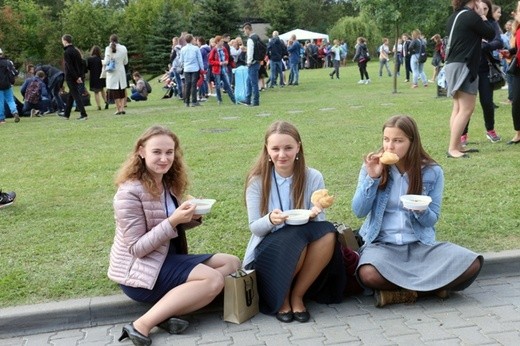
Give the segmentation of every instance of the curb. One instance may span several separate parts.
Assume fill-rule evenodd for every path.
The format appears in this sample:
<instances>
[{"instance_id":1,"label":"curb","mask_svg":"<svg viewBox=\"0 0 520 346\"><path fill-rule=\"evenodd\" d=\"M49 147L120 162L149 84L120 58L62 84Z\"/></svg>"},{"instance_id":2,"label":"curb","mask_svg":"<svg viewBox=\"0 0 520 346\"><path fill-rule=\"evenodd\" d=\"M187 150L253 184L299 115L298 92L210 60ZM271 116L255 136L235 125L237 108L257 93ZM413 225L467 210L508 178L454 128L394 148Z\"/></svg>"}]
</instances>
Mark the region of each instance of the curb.
<instances>
[{"instance_id":1,"label":"curb","mask_svg":"<svg viewBox=\"0 0 520 346\"><path fill-rule=\"evenodd\" d=\"M150 305L133 301L123 294L110 296L75 299L71 300L13 307L0 309L0 339L73 329L94 327L104 325L128 322L134 320L149 309ZM520 250L509 250L497 253L484 253L485 264L479 276L488 278L512 275L520 275ZM221 311L222 302L217 302L196 313Z\"/></svg>"}]
</instances>

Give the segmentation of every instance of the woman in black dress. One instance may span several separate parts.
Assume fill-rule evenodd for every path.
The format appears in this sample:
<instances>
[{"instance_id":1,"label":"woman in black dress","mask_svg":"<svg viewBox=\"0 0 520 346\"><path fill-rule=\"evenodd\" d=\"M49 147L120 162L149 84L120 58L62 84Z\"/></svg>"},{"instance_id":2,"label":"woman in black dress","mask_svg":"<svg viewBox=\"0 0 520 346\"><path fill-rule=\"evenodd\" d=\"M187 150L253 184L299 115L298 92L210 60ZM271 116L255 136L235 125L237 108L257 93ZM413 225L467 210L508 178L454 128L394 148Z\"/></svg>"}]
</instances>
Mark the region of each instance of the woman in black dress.
<instances>
[{"instance_id":1,"label":"woman in black dress","mask_svg":"<svg viewBox=\"0 0 520 346\"><path fill-rule=\"evenodd\" d=\"M108 109L108 104L104 90L105 86L105 78L101 78L102 66L101 51L100 47L96 45L92 47L90 54L91 55L87 60L87 68L90 72L90 90L94 93L97 106L99 111L101 110L101 106L100 102L102 98L105 103L105 109Z\"/></svg>"}]
</instances>

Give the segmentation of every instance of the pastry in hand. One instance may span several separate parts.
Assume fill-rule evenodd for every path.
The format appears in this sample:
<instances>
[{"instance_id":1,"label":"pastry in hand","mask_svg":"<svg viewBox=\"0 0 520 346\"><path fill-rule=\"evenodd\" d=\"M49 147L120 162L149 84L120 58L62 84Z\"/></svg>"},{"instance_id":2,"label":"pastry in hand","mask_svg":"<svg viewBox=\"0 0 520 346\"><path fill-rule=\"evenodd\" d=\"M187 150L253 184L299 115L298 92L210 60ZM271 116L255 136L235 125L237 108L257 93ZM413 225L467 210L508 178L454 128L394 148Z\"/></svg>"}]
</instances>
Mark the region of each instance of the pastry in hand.
<instances>
[{"instance_id":1,"label":"pastry in hand","mask_svg":"<svg viewBox=\"0 0 520 346\"><path fill-rule=\"evenodd\" d=\"M380 157L379 161L384 164L387 165L389 165L394 164L398 162L400 158L399 157L397 154L386 151L386 152L382 153L384 154Z\"/></svg>"},{"instance_id":2,"label":"pastry in hand","mask_svg":"<svg viewBox=\"0 0 520 346\"><path fill-rule=\"evenodd\" d=\"M329 195L327 189L320 189L315 191L314 191L311 197L311 201L314 205L318 204L323 208L328 208L332 205L334 201L334 197Z\"/></svg>"}]
</instances>

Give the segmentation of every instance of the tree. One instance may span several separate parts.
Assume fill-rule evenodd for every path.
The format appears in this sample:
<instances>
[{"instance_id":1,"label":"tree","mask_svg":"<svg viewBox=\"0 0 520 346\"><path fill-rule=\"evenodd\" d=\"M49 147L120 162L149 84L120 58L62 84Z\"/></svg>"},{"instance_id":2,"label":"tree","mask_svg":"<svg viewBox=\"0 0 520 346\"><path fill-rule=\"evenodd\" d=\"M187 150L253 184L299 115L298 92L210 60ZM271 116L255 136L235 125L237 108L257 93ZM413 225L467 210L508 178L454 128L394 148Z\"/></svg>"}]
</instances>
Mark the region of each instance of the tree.
<instances>
[{"instance_id":1,"label":"tree","mask_svg":"<svg viewBox=\"0 0 520 346\"><path fill-rule=\"evenodd\" d=\"M420 1L414 0L396 0L391 2L384 0L355 0L360 9L361 15L366 21L375 23L380 29L384 36L398 38L404 30L409 31L420 26L426 26L430 21L433 12L441 13L445 12L445 19L452 12L448 12L448 4L446 0L445 6L439 6L439 0L424 0ZM394 88L393 92L397 93L397 77L394 72ZM418 29L425 31L424 27Z\"/></svg>"},{"instance_id":2,"label":"tree","mask_svg":"<svg viewBox=\"0 0 520 346\"><path fill-rule=\"evenodd\" d=\"M201 36L208 38L227 33L231 35L238 34L238 28L241 21L239 15L239 9L235 0L199 0L197 4L195 12L193 16L192 34L196 36Z\"/></svg>"}]
</instances>

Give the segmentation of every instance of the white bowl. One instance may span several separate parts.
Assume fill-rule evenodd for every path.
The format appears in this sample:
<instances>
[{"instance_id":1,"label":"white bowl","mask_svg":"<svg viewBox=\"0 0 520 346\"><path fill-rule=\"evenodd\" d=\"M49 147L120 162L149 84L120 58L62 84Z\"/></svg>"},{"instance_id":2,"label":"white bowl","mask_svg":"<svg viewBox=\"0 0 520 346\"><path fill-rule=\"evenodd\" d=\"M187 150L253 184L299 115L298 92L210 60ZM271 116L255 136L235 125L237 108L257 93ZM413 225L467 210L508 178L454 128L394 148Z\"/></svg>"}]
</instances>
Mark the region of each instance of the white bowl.
<instances>
[{"instance_id":1,"label":"white bowl","mask_svg":"<svg viewBox=\"0 0 520 346\"><path fill-rule=\"evenodd\" d=\"M215 199L191 199L190 202L191 203L196 205L196 209L195 209L194 213L198 215L204 215L210 212L213 205L216 201Z\"/></svg>"},{"instance_id":2,"label":"white bowl","mask_svg":"<svg viewBox=\"0 0 520 346\"><path fill-rule=\"evenodd\" d=\"M294 210L290 210L283 212L283 214L288 216L288 217L285 222L286 224L291 225L301 225L306 223L310 220L309 219L311 212L310 210L302 209L292 209Z\"/></svg>"},{"instance_id":3,"label":"white bowl","mask_svg":"<svg viewBox=\"0 0 520 346\"><path fill-rule=\"evenodd\" d=\"M404 195L400 197L400 199L403 204L404 208L412 210L415 210L422 211L427 209L432 200L430 196L422 195Z\"/></svg>"}]
</instances>

